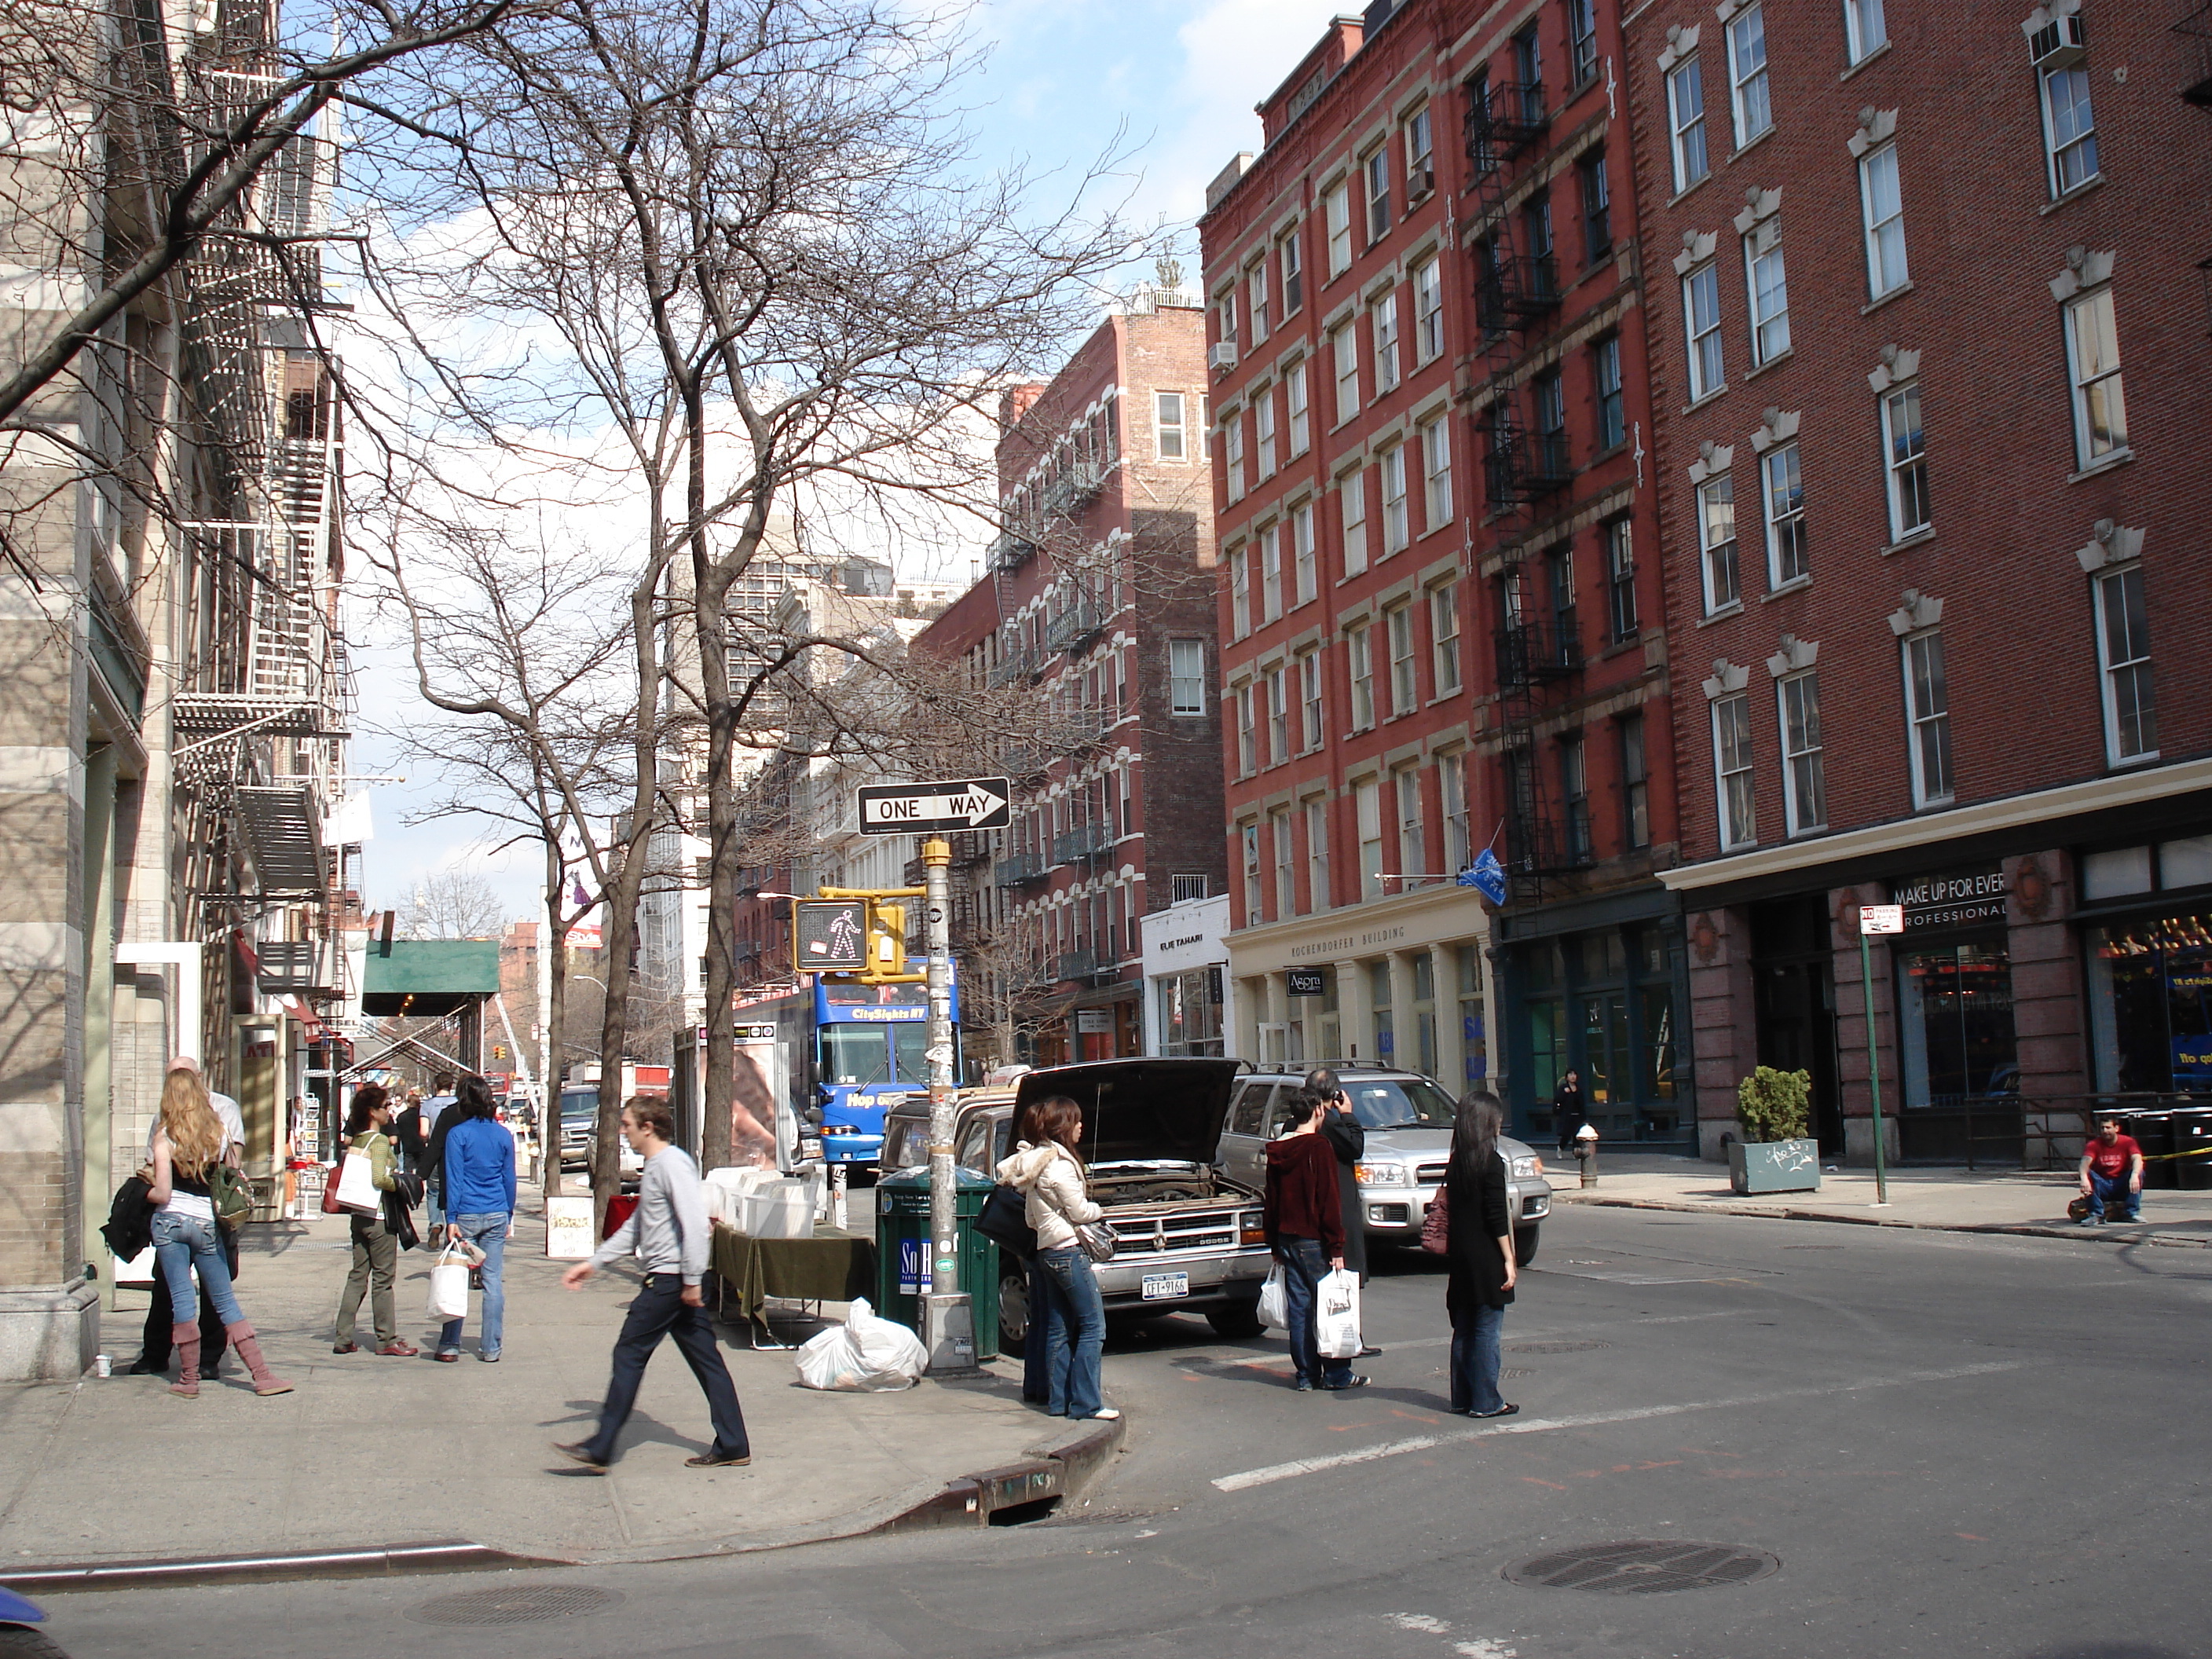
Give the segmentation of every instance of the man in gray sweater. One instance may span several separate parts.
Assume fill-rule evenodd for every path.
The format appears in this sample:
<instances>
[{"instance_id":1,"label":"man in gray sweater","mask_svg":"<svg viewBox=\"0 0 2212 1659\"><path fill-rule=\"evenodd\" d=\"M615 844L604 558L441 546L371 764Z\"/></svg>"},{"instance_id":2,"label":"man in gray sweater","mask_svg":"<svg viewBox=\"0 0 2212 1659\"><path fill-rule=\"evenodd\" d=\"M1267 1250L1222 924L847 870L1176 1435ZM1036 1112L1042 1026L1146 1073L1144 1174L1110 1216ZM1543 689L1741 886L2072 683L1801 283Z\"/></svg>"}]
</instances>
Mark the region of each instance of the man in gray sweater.
<instances>
[{"instance_id":1,"label":"man in gray sweater","mask_svg":"<svg viewBox=\"0 0 2212 1659\"><path fill-rule=\"evenodd\" d=\"M556 1444L561 1454L588 1468L602 1471L614 1460L617 1440L631 1412L647 1363L664 1336L672 1334L707 1397L715 1437L708 1451L686 1460L690 1468L743 1467L750 1462L749 1442L737 1395L704 1309L701 1284L708 1263L710 1220L697 1168L687 1153L672 1145L674 1118L665 1102L640 1096L625 1103L620 1127L629 1146L645 1160L637 1209L588 1261L574 1264L562 1277L565 1288L578 1289L598 1268L634 1251L645 1268L641 1288L631 1306L613 1352L612 1374L597 1432L585 1442Z\"/></svg>"}]
</instances>

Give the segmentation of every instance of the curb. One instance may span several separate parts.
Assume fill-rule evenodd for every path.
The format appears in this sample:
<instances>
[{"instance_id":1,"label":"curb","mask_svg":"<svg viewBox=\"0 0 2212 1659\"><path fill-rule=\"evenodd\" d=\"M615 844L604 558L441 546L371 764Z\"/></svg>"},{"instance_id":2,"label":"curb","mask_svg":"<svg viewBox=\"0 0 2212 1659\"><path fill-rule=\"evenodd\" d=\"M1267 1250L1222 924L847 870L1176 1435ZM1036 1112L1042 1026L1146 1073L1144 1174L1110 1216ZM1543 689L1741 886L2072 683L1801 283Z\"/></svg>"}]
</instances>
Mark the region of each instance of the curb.
<instances>
[{"instance_id":1,"label":"curb","mask_svg":"<svg viewBox=\"0 0 2212 1659\"><path fill-rule=\"evenodd\" d=\"M943 1489L869 1530L880 1534L909 1533L951 1528L1012 1524L1017 1519L1036 1518L1088 1487L1121 1446L1127 1418L1096 1425L1066 1443L1035 1446L1022 1462L950 1481Z\"/></svg>"},{"instance_id":2,"label":"curb","mask_svg":"<svg viewBox=\"0 0 2212 1659\"><path fill-rule=\"evenodd\" d=\"M179 1585L222 1584L308 1578L343 1578L562 1566L564 1561L524 1556L460 1539L349 1549L291 1552L185 1559L137 1560L9 1570L1 1582L19 1593L58 1594Z\"/></svg>"},{"instance_id":3,"label":"curb","mask_svg":"<svg viewBox=\"0 0 2212 1659\"><path fill-rule=\"evenodd\" d=\"M2212 1239L2160 1235L2130 1236L2116 1228L2093 1229L2033 1223L1948 1223L1845 1214L1784 1206L1721 1205L1669 1200L1583 1195L1579 1190L1553 1193L1553 1203L1666 1211L1711 1216L1733 1216L1972 1234L2025 1236L2122 1245L2145 1245L2190 1249L2212 1249Z\"/></svg>"}]
</instances>

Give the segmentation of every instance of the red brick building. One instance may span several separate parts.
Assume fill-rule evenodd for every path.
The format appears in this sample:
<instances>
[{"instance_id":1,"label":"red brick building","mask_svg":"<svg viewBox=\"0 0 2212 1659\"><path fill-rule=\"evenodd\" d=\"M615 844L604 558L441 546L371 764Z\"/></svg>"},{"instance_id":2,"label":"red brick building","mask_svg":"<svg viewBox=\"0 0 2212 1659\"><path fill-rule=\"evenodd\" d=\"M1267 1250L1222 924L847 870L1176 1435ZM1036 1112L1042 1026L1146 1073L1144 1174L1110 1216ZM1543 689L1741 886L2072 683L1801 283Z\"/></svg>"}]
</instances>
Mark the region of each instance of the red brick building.
<instances>
[{"instance_id":1,"label":"red brick building","mask_svg":"<svg viewBox=\"0 0 2212 1659\"><path fill-rule=\"evenodd\" d=\"M1529 1124L1569 1066L1583 1071L1591 1115L1608 1138L1675 1139L1687 1126L1673 1052L1686 1005L1676 904L1654 878L1674 856L1671 731L1642 306L1629 149L1617 106L1618 18L1610 0L1498 9L1418 0L1337 21L1261 108L1264 146L1217 179L1201 222L1213 381L1231 878L1237 926L1230 945L1244 1024L1231 1051L1278 1061L1342 1057L1407 1065L1459 1085L1488 1078ZM1454 877L1493 844L1514 879L1497 914Z\"/></svg>"},{"instance_id":2,"label":"red brick building","mask_svg":"<svg viewBox=\"0 0 2212 1659\"><path fill-rule=\"evenodd\" d=\"M1048 386L1014 387L1003 400L997 455L1006 529L991 547L988 573L915 640L915 653L962 662L977 686L1034 688L1046 740L1007 749L1000 759L1016 783L1013 825L975 844L955 925L972 1055L1006 1018L1009 993L1031 1014L1014 1037L1020 1058L1042 1064L1143 1053L1141 917L1176 900L1218 894L1223 882L1220 747L1212 691L1218 673L1214 634L1215 549L1204 454L1206 376L1202 313L1171 292L1105 320Z\"/></svg>"},{"instance_id":3,"label":"red brick building","mask_svg":"<svg viewBox=\"0 0 2212 1659\"><path fill-rule=\"evenodd\" d=\"M1667 873L1687 912L1701 1133L1710 1155L1728 1129L1735 1082L1759 1061L1810 1069L1823 1145L1869 1157L1867 1020L1861 988L1856 905L1903 901L1907 933L1874 950L1874 1020L1883 1092L1909 1155L1960 1152L1974 1107L1994 1147L2021 1135L2017 1102L2078 1108L2087 1095L2212 1090L2212 714L2190 691L2185 656L2212 623L2203 528L2212 484L2202 449L2212 421L2204 279L2212 114L2203 107L2206 67L2171 7L1969 0L1938 9L1844 0L1653 0L1626 27L1620 92L1639 138L1636 178L1652 342L1655 474L1663 491L1670 647L1698 680L1678 689L1684 866Z\"/></svg>"}]
</instances>

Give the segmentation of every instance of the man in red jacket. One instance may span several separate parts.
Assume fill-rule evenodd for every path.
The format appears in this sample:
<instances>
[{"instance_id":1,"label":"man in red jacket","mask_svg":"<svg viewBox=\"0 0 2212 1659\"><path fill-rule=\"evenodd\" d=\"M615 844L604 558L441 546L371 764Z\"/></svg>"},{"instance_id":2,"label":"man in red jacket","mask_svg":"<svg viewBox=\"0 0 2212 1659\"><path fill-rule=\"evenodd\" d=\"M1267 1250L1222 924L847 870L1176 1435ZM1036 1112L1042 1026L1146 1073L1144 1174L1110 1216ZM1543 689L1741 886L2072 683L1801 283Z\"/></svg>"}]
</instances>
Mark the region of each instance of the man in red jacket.
<instances>
[{"instance_id":1,"label":"man in red jacket","mask_svg":"<svg viewBox=\"0 0 2212 1659\"><path fill-rule=\"evenodd\" d=\"M1348 1360L1322 1359L1317 1351L1317 1286L1327 1273L1343 1268L1346 1242L1334 1153L1319 1133L1323 1099L1310 1091L1301 1091L1291 1098L1289 1130L1266 1147L1267 1178L1263 1218L1267 1243L1285 1271L1289 1342L1297 1371L1296 1389L1340 1390L1365 1385L1368 1377L1352 1374Z\"/></svg>"}]
</instances>

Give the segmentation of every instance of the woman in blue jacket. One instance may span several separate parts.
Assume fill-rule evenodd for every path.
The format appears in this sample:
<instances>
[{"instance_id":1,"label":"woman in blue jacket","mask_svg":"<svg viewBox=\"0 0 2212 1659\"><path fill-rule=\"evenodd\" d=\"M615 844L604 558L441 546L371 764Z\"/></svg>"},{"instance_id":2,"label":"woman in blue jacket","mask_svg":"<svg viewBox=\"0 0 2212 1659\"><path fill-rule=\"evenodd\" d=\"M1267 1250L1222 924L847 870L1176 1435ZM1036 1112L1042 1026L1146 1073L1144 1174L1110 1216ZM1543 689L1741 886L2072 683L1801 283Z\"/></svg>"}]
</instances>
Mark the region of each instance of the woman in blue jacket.
<instances>
[{"instance_id":1,"label":"woman in blue jacket","mask_svg":"<svg viewBox=\"0 0 2212 1659\"><path fill-rule=\"evenodd\" d=\"M501 1357L504 1299L502 1273L504 1243L512 1223L517 1193L515 1151L512 1133L497 1121L490 1088L481 1076L471 1076L461 1081L454 1104L441 1116L437 1133L441 1140L441 1174L448 1242L472 1245L483 1255L478 1359L495 1364ZM442 1363L458 1362L464 1318L445 1322L434 1358Z\"/></svg>"}]
</instances>

